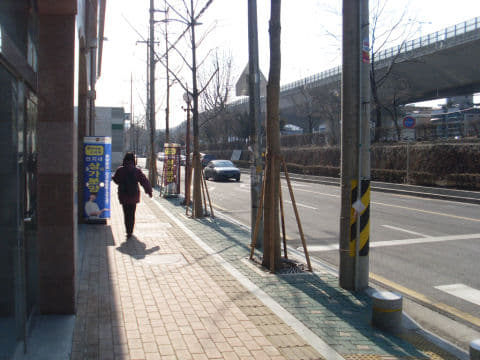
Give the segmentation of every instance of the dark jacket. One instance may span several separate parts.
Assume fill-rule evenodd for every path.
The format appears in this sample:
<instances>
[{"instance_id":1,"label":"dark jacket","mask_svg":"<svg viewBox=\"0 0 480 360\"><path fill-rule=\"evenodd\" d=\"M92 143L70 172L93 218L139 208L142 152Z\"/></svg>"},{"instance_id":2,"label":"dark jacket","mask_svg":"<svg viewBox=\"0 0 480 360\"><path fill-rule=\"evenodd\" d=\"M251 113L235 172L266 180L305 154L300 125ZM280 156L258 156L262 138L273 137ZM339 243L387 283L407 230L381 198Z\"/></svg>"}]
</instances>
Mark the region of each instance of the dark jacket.
<instances>
[{"instance_id":1,"label":"dark jacket","mask_svg":"<svg viewBox=\"0 0 480 360\"><path fill-rule=\"evenodd\" d=\"M119 185L118 192L118 197L121 204L134 204L140 202L140 193L138 183L140 183L144 189L147 194L151 197L152 195L152 189L151 185L148 180L140 169L136 167L133 162L128 162L117 169L112 179L115 183ZM136 181L135 187L136 185L137 191L133 194L128 194L121 190L125 187L121 186L127 182L127 177L133 175Z\"/></svg>"}]
</instances>

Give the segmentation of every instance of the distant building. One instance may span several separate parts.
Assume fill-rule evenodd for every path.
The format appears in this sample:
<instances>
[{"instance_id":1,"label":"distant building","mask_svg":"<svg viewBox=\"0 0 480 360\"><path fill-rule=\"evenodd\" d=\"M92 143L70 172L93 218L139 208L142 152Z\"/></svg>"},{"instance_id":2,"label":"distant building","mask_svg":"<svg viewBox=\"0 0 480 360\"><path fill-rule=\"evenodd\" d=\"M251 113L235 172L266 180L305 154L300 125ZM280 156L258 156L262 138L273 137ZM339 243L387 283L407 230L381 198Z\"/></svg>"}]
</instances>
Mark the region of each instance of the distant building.
<instances>
[{"instance_id":1,"label":"distant building","mask_svg":"<svg viewBox=\"0 0 480 360\"><path fill-rule=\"evenodd\" d=\"M292 124L286 124L281 131L281 134L284 135L303 134L303 129L300 127L296 125Z\"/></svg>"},{"instance_id":2,"label":"distant building","mask_svg":"<svg viewBox=\"0 0 480 360\"><path fill-rule=\"evenodd\" d=\"M249 96L249 65L248 62L245 68L239 78L235 86L236 86L236 96ZM260 70L260 96L265 96L266 94L266 89L267 81L265 77Z\"/></svg>"},{"instance_id":3,"label":"distant building","mask_svg":"<svg viewBox=\"0 0 480 360\"><path fill-rule=\"evenodd\" d=\"M96 115L95 118L95 136L108 136L112 138L112 164L113 166L121 164L124 151L126 150L125 145L125 112L123 107L96 107L95 110Z\"/></svg>"}]
</instances>

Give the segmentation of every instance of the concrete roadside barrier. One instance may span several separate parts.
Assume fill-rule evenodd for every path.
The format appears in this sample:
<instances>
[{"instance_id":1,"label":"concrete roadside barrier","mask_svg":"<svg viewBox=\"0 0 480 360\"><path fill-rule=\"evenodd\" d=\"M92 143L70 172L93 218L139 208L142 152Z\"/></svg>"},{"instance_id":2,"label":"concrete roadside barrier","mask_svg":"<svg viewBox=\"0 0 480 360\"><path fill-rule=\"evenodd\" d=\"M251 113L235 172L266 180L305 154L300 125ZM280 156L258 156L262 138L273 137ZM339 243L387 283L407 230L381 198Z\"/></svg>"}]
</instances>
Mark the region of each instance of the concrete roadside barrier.
<instances>
[{"instance_id":1,"label":"concrete roadside barrier","mask_svg":"<svg viewBox=\"0 0 480 360\"><path fill-rule=\"evenodd\" d=\"M402 327L402 309L403 297L400 295L392 292L384 291L375 291L371 296L373 301L372 306L372 325L386 331L393 332L399 332Z\"/></svg>"},{"instance_id":2,"label":"concrete roadside barrier","mask_svg":"<svg viewBox=\"0 0 480 360\"><path fill-rule=\"evenodd\" d=\"M470 360L480 360L480 339L476 339L471 342L469 348Z\"/></svg>"}]
</instances>

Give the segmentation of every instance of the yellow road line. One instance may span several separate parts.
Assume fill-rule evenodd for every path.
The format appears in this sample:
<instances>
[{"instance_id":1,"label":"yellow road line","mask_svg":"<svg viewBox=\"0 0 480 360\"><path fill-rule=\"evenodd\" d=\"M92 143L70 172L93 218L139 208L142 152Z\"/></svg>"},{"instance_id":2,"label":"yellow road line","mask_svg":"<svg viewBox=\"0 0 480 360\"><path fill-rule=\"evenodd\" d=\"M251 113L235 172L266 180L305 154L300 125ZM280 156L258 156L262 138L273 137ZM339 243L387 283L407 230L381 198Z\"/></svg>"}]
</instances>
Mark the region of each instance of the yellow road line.
<instances>
[{"instance_id":1,"label":"yellow road line","mask_svg":"<svg viewBox=\"0 0 480 360\"><path fill-rule=\"evenodd\" d=\"M227 212L228 211L227 209L220 206L218 204L212 203L212 207L216 208L214 209L218 209L218 210Z\"/></svg>"},{"instance_id":2,"label":"yellow road line","mask_svg":"<svg viewBox=\"0 0 480 360\"><path fill-rule=\"evenodd\" d=\"M477 326L480 326L480 318L471 315L455 308L440 302L435 302L426 296L422 294L387 279L379 275L370 272L370 278L386 286L404 294L409 297L429 305L440 310L444 312L452 315L465 321Z\"/></svg>"}]
</instances>

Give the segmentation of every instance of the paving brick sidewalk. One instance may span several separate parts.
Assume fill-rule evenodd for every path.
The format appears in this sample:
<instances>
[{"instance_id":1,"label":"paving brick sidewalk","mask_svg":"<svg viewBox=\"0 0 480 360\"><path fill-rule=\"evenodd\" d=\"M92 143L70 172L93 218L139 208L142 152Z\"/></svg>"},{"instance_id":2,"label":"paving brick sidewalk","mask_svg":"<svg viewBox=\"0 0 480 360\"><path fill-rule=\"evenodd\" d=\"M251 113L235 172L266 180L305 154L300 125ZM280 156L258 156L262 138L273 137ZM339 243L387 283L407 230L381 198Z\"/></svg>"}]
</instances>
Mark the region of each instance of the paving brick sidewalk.
<instances>
[{"instance_id":1,"label":"paving brick sidewalk","mask_svg":"<svg viewBox=\"0 0 480 360\"><path fill-rule=\"evenodd\" d=\"M240 227L221 219L191 220L184 216L185 209L173 200L143 198L137 209L137 220L133 238L126 243L121 206L112 195L112 216L109 226L92 226L87 228L83 269L79 286L77 319L74 334L72 359L317 359L329 358L319 353L314 338L300 337L284 316L280 316L249 290L237 278L243 278L255 285L288 315L291 315L335 352L345 359L454 359L443 351L411 334L400 338L377 331L369 325L369 298L365 295L356 295L339 288L335 277L325 272L278 276L263 272L245 260L248 254L249 234ZM218 261L219 256L240 276L234 277ZM213 250L213 255L192 238L192 233Z\"/></svg>"},{"instance_id":2,"label":"paving brick sidewalk","mask_svg":"<svg viewBox=\"0 0 480 360\"><path fill-rule=\"evenodd\" d=\"M143 198L137 209L137 220L133 239L126 241L121 207L112 195L112 216L109 226L92 226L87 228L84 259L79 287L77 316L74 333L72 359L292 359L322 359L320 355L309 346L256 298L245 290L234 278L220 272L215 261L204 253L191 246L191 239L156 206L153 200ZM238 297L240 306L232 300L230 296ZM257 315L249 317L244 311ZM268 333L262 332L268 324Z\"/></svg>"}]
</instances>

